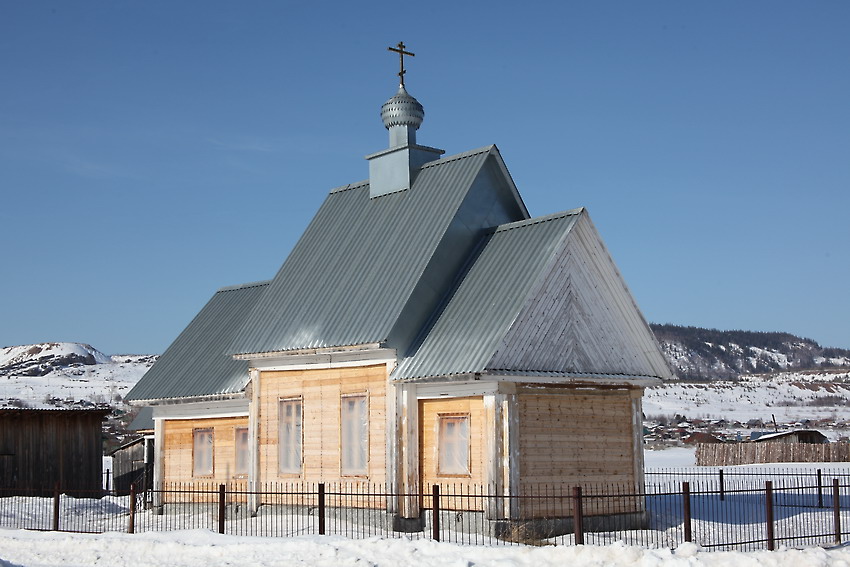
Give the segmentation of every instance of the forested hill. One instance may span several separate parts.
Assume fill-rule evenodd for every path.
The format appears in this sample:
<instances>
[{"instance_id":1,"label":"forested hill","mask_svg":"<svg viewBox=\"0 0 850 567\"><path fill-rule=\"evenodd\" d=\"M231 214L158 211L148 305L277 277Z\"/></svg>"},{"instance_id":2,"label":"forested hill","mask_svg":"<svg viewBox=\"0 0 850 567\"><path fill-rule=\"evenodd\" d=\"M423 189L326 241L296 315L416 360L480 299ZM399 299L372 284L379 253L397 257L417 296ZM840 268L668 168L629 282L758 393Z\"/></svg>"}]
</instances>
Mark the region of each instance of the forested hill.
<instances>
[{"instance_id":1,"label":"forested hill","mask_svg":"<svg viewBox=\"0 0 850 567\"><path fill-rule=\"evenodd\" d=\"M738 378L742 374L770 373L779 371L847 369L850 365L850 349L824 348L813 340L779 332L730 331L664 324L650 324L677 376L686 380L725 380Z\"/></svg>"}]
</instances>

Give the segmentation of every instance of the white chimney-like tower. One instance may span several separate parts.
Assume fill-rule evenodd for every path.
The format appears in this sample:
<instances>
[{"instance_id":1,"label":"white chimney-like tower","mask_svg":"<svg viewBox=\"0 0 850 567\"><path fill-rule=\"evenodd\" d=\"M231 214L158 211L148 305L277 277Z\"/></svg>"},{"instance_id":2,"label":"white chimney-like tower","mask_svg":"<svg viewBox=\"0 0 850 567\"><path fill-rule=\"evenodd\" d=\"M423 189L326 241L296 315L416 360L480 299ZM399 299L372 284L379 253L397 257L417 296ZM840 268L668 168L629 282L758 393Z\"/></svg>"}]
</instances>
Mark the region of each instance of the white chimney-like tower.
<instances>
[{"instance_id":1,"label":"white chimney-like tower","mask_svg":"<svg viewBox=\"0 0 850 567\"><path fill-rule=\"evenodd\" d=\"M366 156L369 164L370 197L375 197L409 189L422 165L437 159L445 152L439 149L416 144L416 133L424 118L424 110L421 104L406 91L404 84L404 72L402 59L400 75L401 80L397 94L383 104L381 110L381 116L384 126L389 130L389 149ZM392 51L409 55L414 54L403 51L405 45L401 42L398 49L388 48Z\"/></svg>"}]
</instances>

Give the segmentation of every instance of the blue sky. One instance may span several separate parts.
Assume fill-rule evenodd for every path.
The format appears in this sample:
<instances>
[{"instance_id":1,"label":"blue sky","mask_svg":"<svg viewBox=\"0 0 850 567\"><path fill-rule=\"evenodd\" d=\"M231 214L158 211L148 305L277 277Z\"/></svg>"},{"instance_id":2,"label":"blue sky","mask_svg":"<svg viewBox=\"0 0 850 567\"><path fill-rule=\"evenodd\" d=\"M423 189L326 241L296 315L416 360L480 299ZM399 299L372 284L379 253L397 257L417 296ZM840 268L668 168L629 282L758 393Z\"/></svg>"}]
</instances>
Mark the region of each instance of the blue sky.
<instances>
[{"instance_id":1,"label":"blue sky","mask_svg":"<svg viewBox=\"0 0 850 567\"><path fill-rule=\"evenodd\" d=\"M367 178L366 155L387 147L387 135L379 119L380 105L396 91L398 58L385 49L403 40L417 56L407 63L407 86L427 110L417 141L455 153L496 143L533 215L586 206L648 321L734 329L793 332L830 346L850 347L850 32L850 3L842 1L463 2L389 3L158 1L23 2L0 2L0 246L0 346L50 341L85 341L107 353L161 353L219 287L272 278L330 188Z\"/></svg>"}]
</instances>

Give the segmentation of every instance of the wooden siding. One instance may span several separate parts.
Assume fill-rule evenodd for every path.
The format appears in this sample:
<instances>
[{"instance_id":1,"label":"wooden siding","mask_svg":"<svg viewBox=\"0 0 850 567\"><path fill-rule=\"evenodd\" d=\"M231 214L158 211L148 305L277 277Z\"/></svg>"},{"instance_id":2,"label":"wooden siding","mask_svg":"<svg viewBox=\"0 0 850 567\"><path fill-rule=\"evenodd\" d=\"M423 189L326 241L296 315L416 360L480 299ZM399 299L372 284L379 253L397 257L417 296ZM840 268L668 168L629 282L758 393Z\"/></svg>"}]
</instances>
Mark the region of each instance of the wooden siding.
<instances>
[{"instance_id":1,"label":"wooden siding","mask_svg":"<svg viewBox=\"0 0 850 567\"><path fill-rule=\"evenodd\" d=\"M657 342L587 214L583 214L567 237L566 243L522 310L487 368L520 371L549 371L620 374L665 377L671 377L671 372Z\"/></svg>"},{"instance_id":2,"label":"wooden siding","mask_svg":"<svg viewBox=\"0 0 850 567\"><path fill-rule=\"evenodd\" d=\"M248 426L248 416L236 417L162 420L164 441L163 449L160 453L163 458L163 478L166 488L177 483L187 483L197 486L205 486L214 491L218 484L239 481L244 477L235 474L235 429ZM193 432L199 429L213 431L213 475L193 476ZM218 496L211 494L201 500L214 500Z\"/></svg>"},{"instance_id":3,"label":"wooden siding","mask_svg":"<svg viewBox=\"0 0 850 567\"><path fill-rule=\"evenodd\" d=\"M18 494L51 494L57 482L63 491L100 491L102 486L102 438L101 425L103 417L107 412L99 410L27 410L9 409L0 411L0 485L3 495Z\"/></svg>"},{"instance_id":4,"label":"wooden siding","mask_svg":"<svg viewBox=\"0 0 850 567\"><path fill-rule=\"evenodd\" d=\"M746 464L781 463L796 462L850 462L850 443L844 442L824 444L792 443L776 441L757 443L707 444L701 443L697 445L696 456L696 465L701 466L730 466Z\"/></svg>"},{"instance_id":5,"label":"wooden siding","mask_svg":"<svg viewBox=\"0 0 850 567\"><path fill-rule=\"evenodd\" d=\"M632 493L636 483L634 462L635 454L632 395L640 395L640 391L620 389L602 390L543 388L518 388L519 422L519 487L521 495L539 494L542 489L569 494L573 486L582 486L588 491L603 489ZM572 513L569 502L565 501L563 509L548 509L536 500L523 500L522 513L536 515L563 515ZM601 508L588 501L586 514L635 511L630 509L634 504L624 502L616 503L606 502Z\"/></svg>"},{"instance_id":6,"label":"wooden siding","mask_svg":"<svg viewBox=\"0 0 850 567\"><path fill-rule=\"evenodd\" d=\"M301 481L312 482L357 482L386 483L386 394L388 374L387 364L365 366L283 371L260 371L260 386L258 424L259 434L259 482ZM367 474L349 476L341 474L340 451L340 426L341 396L366 393L368 412L368 457ZM278 416L280 399L300 398L302 402L302 474L280 473L278 469Z\"/></svg>"},{"instance_id":7,"label":"wooden siding","mask_svg":"<svg viewBox=\"0 0 850 567\"><path fill-rule=\"evenodd\" d=\"M480 494L485 481L485 431L487 427L483 397L419 400L420 431L419 436L420 470L422 491L426 494L430 494L432 485L437 484L445 486L444 493ZM438 432L440 415L466 415L470 416L469 433L470 475L440 475L438 471ZM463 499L447 497L440 500L444 509L468 509L479 510L483 508L485 502L481 499ZM424 508L431 507L431 498L426 496L423 503Z\"/></svg>"}]
</instances>

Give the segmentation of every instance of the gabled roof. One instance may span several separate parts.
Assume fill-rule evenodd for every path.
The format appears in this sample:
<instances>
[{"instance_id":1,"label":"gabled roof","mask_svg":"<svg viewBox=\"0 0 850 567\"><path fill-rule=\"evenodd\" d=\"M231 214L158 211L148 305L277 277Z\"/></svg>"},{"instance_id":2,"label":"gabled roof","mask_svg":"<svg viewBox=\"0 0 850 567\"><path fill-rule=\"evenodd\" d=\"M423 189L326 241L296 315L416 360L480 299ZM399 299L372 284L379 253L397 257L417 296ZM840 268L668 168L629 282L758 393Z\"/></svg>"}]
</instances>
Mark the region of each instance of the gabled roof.
<instances>
[{"instance_id":1,"label":"gabled roof","mask_svg":"<svg viewBox=\"0 0 850 567\"><path fill-rule=\"evenodd\" d=\"M671 373L660 349L584 209L575 210L500 226L482 240L480 252L468 268L433 325L391 376L395 381L465 374L481 374L572 377L581 378L647 378L670 377Z\"/></svg>"},{"instance_id":2,"label":"gabled roof","mask_svg":"<svg viewBox=\"0 0 850 567\"><path fill-rule=\"evenodd\" d=\"M257 300L268 287L269 282L258 282L219 289L198 314L145 374L125 398L129 401L152 401L174 398L218 396L239 393L244 389L248 379L248 367L245 361L235 360L225 352L232 339L233 335Z\"/></svg>"},{"instance_id":3,"label":"gabled roof","mask_svg":"<svg viewBox=\"0 0 850 567\"><path fill-rule=\"evenodd\" d=\"M485 229L509 221L527 217L527 213L494 145L427 163L421 168L410 190L370 198L368 181L333 189L261 298L247 316L228 349L234 356L304 349L382 343L403 350L444 295L453 280L454 275Z\"/></svg>"}]
</instances>

